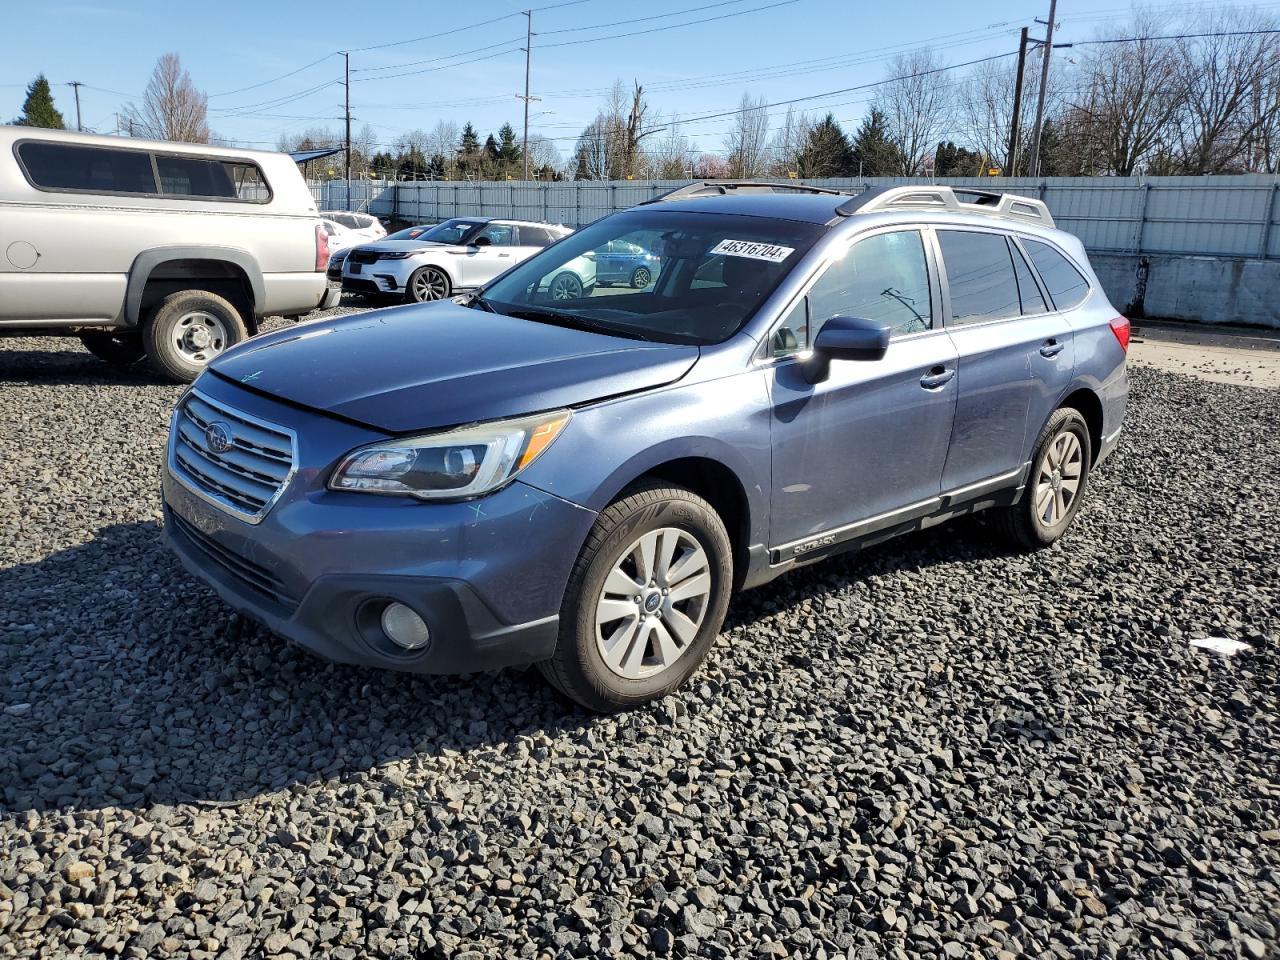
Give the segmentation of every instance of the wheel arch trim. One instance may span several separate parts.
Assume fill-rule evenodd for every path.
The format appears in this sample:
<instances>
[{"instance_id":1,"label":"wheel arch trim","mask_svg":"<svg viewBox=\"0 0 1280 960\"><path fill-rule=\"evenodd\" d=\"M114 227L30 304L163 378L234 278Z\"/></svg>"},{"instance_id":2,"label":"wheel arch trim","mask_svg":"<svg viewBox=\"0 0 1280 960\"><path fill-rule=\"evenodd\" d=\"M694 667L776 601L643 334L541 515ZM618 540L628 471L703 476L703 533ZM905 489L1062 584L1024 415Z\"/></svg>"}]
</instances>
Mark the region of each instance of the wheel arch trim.
<instances>
[{"instance_id":1,"label":"wheel arch trim","mask_svg":"<svg viewBox=\"0 0 1280 960\"><path fill-rule=\"evenodd\" d=\"M187 260L203 260L223 262L239 270L247 282L252 300L251 312L255 318L265 301L265 284L260 266L253 254L238 248L207 245L179 245L154 248L142 252L134 260L129 271L125 300L124 321L129 326L140 325L142 303L147 284L157 268L168 262Z\"/></svg>"}]
</instances>

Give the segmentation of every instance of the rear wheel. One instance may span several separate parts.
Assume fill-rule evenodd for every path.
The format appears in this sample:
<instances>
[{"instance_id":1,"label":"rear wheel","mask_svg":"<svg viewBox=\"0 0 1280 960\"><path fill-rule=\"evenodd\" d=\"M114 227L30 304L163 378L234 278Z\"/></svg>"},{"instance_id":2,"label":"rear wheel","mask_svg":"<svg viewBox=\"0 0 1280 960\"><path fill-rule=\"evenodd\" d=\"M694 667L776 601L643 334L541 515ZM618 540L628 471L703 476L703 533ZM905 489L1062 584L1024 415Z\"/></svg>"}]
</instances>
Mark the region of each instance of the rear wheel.
<instances>
[{"instance_id":1,"label":"rear wheel","mask_svg":"<svg viewBox=\"0 0 1280 960\"><path fill-rule=\"evenodd\" d=\"M181 383L193 381L211 361L227 349L249 337L246 324L237 308L224 298L205 290L186 290L170 294L155 309L143 328L143 343L149 362L160 374L173 381Z\"/></svg>"},{"instance_id":2,"label":"rear wheel","mask_svg":"<svg viewBox=\"0 0 1280 960\"><path fill-rule=\"evenodd\" d=\"M652 280L652 273L647 267L641 266L635 269L632 274L630 280L631 287L635 289L643 289L649 286Z\"/></svg>"},{"instance_id":3,"label":"rear wheel","mask_svg":"<svg viewBox=\"0 0 1280 960\"><path fill-rule=\"evenodd\" d=\"M97 358L114 366L129 366L141 359L145 353L141 333L136 330L121 331L105 330L81 333L80 339L85 348Z\"/></svg>"},{"instance_id":4,"label":"rear wheel","mask_svg":"<svg viewBox=\"0 0 1280 960\"><path fill-rule=\"evenodd\" d=\"M452 286L448 275L438 267L426 266L414 271L406 285L406 300L410 302L427 302L445 299L450 295Z\"/></svg>"},{"instance_id":5,"label":"rear wheel","mask_svg":"<svg viewBox=\"0 0 1280 960\"><path fill-rule=\"evenodd\" d=\"M1036 550L1052 544L1065 533L1077 513L1087 489L1091 464L1091 441L1087 423L1079 412L1072 408L1060 408L1050 417L1038 439L1027 485L1018 504L999 510L995 515L996 526L1003 537L1015 546L1028 550Z\"/></svg>"},{"instance_id":6,"label":"rear wheel","mask_svg":"<svg viewBox=\"0 0 1280 960\"><path fill-rule=\"evenodd\" d=\"M550 293L553 300L569 300L582 298L584 290L583 285L579 277L569 272L563 272L552 279L550 286Z\"/></svg>"},{"instance_id":7,"label":"rear wheel","mask_svg":"<svg viewBox=\"0 0 1280 960\"><path fill-rule=\"evenodd\" d=\"M553 659L538 664L543 675L565 695L593 711L610 712L658 699L680 686L704 661L723 623L732 583L732 554L726 527L709 503L685 488L652 484L634 488L600 514L574 567L561 610L559 639Z\"/></svg>"}]
</instances>

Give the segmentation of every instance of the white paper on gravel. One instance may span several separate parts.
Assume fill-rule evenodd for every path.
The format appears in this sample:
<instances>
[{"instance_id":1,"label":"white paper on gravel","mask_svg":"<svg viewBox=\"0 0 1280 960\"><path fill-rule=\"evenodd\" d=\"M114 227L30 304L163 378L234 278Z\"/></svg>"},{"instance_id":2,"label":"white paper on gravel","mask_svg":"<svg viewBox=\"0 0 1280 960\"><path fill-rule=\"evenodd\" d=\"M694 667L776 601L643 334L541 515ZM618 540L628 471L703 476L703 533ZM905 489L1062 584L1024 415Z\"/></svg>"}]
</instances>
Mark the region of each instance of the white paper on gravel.
<instances>
[{"instance_id":1,"label":"white paper on gravel","mask_svg":"<svg viewBox=\"0 0 1280 960\"><path fill-rule=\"evenodd\" d=\"M1198 638L1191 638L1189 642L1192 646L1225 656L1232 656L1252 649L1248 643L1223 637L1200 637Z\"/></svg>"}]
</instances>

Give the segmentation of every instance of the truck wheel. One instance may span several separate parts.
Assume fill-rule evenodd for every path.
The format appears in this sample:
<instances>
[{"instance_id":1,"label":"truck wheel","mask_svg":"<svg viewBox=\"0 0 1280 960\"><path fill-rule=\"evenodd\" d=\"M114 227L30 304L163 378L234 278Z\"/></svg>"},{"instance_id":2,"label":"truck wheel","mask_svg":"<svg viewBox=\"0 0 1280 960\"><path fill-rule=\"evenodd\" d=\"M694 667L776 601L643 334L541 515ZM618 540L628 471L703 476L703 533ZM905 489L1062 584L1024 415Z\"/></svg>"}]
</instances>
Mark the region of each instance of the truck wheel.
<instances>
[{"instance_id":1,"label":"truck wheel","mask_svg":"<svg viewBox=\"0 0 1280 960\"><path fill-rule=\"evenodd\" d=\"M572 571L561 610L559 636L554 657L537 665L545 677L564 694L592 711L611 712L658 699L680 686L703 663L725 618L732 582L732 551L724 523L708 502L687 489L654 483L633 488L600 514Z\"/></svg>"},{"instance_id":2,"label":"truck wheel","mask_svg":"<svg viewBox=\"0 0 1280 960\"><path fill-rule=\"evenodd\" d=\"M226 299L205 290L186 290L170 294L155 309L143 328L143 341L148 360L158 373L175 382L183 383L193 381L210 361L230 347L248 338L246 326L239 311Z\"/></svg>"},{"instance_id":3,"label":"truck wheel","mask_svg":"<svg viewBox=\"0 0 1280 960\"><path fill-rule=\"evenodd\" d=\"M1049 418L1038 439L1027 484L1019 503L997 510L994 518L997 531L1010 544L1025 550L1035 550L1051 545L1066 532L1079 508L1087 489L1091 462L1091 441L1087 424L1080 413L1072 408L1060 408Z\"/></svg>"},{"instance_id":4,"label":"truck wheel","mask_svg":"<svg viewBox=\"0 0 1280 960\"><path fill-rule=\"evenodd\" d=\"M134 364L144 356L144 349L141 335L137 330L117 331L86 331L79 336L84 347L98 359L114 366L124 367Z\"/></svg>"},{"instance_id":5,"label":"truck wheel","mask_svg":"<svg viewBox=\"0 0 1280 960\"><path fill-rule=\"evenodd\" d=\"M452 285L448 276L443 270L432 266L426 266L414 271L406 285L405 297L407 302L427 302L445 299L450 295Z\"/></svg>"}]
</instances>

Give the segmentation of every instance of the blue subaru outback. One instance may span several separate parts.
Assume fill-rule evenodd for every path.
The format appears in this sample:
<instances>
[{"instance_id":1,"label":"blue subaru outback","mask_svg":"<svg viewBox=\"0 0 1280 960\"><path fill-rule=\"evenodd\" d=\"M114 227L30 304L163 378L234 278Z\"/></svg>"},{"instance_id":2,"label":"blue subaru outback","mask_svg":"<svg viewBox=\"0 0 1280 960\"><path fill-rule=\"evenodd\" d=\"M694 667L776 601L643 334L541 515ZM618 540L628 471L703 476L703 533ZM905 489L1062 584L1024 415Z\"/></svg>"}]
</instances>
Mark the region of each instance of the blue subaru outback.
<instances>
[{"instance_id":1,"label":"blue subaru outback","mask_svg":"<svg viewBox=\"0 0 1280 960\"><path fill-rule=\"evenodd\" d=\"M464 298L363 313L259 336L218 358L176 405L163 484L166 537L185 565L233 606L284 636L337 661L424 672L466 672L532 662L567 696L596 711L619 709L665 695L695 672L717 638L731 594L833 554L979 510L992 510L995 530L1027 550L1061 538L1082 504L1091 475L1117 443L1126 404L1128 323L1108 302L1077 239L1056 229L1044 204L1027 198L930 186L877 189L854 196L813 188L708 181L588 225ZM572 262L623 243L645 248L660 266L644 287L594 287L575 300L553 297L549 281Z\"/></svg>"}]
</instances>

